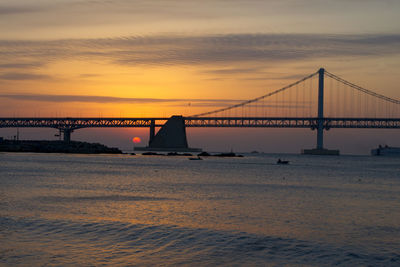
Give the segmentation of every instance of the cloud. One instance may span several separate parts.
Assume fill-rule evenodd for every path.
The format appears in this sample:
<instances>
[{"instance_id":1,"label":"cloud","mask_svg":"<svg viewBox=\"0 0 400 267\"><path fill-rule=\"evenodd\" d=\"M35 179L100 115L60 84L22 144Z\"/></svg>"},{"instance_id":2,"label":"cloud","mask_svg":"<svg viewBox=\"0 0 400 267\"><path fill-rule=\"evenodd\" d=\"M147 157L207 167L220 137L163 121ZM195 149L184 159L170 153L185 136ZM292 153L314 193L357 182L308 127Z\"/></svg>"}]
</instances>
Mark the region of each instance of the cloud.
<instances>
[{"instance_id":1,"label":"cloud","mask_svg":"<svg viewBox=\"0 0 400 267\"><path fill-rule=\"evenodd\" d=\"M2 5L4 6L0 6L0 15L11 15L23 13L27 13L36 12L42 9L32 6L22 6L12 5L6 6Z\"/></svg>"},{"instance_id":2,"label":"cloud","mask_svg":"<svg viewBox=\"0 0 400 267\"><path fill-rule=\"evenodd\" d=\"M80 73L79 78L90 78L99 77L102 75L96 74L92 74L88 73L86 74L81 74Z\"/></svg>"},{"instance_id":3,"label":"cloud","mask_svg":"<svg viewBox=\"0 0 400 267\"><path fill-rule=\"evenodd\" d=\"M25 69L38 68L43 66L44 64L36 62L24 63L20 62L22 63L12 63L0 64L0 69Z\"/></svg>"},{"instance_id":4,"label":"cloud","mask_svg":"<svg viewBox=\"0 0 400 267\"><path fill-rule=\"evenodd\" d=\"M215 105L220 103L224 103L225 105L234 104L244 101L243 99L239 100L229 99L180 99L176 98L172 99L156 98L129 98L121 97L101 96L79 95L55 95L33 94L1 94L0 98L5 98L15 100L32 101L60 103L67 102L74 102L97 103L123 103L134 104L169 103L173 103L180 102L184 105L200 105L200 103L213 103L215 107Z\"/></svg>"},{"instance_id":5,"label":"cloud","mask_svg":"<svg viewBox=\"0 0 400 267\"><path fill-rule=\"evenodd\" d=\"M107 61L112 64L127 66L150 65L160 66L179 65L226 65L245 62L252 63L273 64L281 62L290 62L330 58L350 59L356 57L368 57L400 54L400 34L384 35L336 35L314 34L228 34L222 35L187 36L181 35L145 36L135 36L116 38L92 39L74 39L43 41L22 41L0 40L0 55L4 64L21 64L28 58L43 64L61 60L72 59L86 61ZM213 72L222 74L230 72L252 71L245 69L215 70Z\"/></svg>"},{"instance_id":6,"label":"cloud","mask_svg":"<svg viewBox=\"0 0 400 267\"><path fill-rule=\"evenodd\" d=\"M226 75L230 76L230 80L232 77L232 75L236 75L245 74L245 77L241 76L237 79L244 80L255 80L253 81L262 80L262 81L269 80L297 80L302 78L305 76L302 74L288 75L284 73L271 73L264 71L264 67L254 67L250 68L230 68L214 69L199 71L199 73L208 74L212 74L219 77L217 78L209 78L206 80L223 80L220 76ZM249 77L249 75L257 75L254 77Z\"/></svg>"},{"instance_id":7,"label":"cloud","mask_svg":"<svg viewBox=\"0 0 400 267\"><path fill-rule=\"evenodd\" d=\"M192 99L176 98L172 99L158 98L129 98L121 97L99 96L77 95L55 95L33 94L1 94L0 98L3 98L20 101L44 102L61 103L77 102L86 103L92 103L111 104L115 103L138 104L162 104L174 107L187 107L198 108L211 107L215 108L220 107L225 107L237 104L246 100L242 99ZM267 104L248 105L247 107L253 107L261 108L265 107L272 108L304 108L306 103L291 103L287 101L284 103L271 101Z\"/></svg>"},{"instance_id":8,"label":"cloud","mask_svg":"<svg viewBox=\"0 0 400 267\"><path fill-rule=\"evenodd\" d=\"M216 69L201 71L201 73L209 74L222 75L243 74L247 74L252 73L250 74L259 73L262 71L262 68L225 68L223 69Z\"/></svg>"},{"instance_id":9,"label":"cloud","mask_svg":"<svg viewBox=\"0 0 400 267\"><path fill-rule=\"evenodd\" d=\"M0 80L11 80L15 81L32 80L42 80L53 79L51 76L47 75L40 74L24 73L7 73L3 74L0 74Z\"/></svg>"},{"instance_id":10,"label":"cloud","mask_svg":"<svg viewBox=\"0 0 400 267\"><path fill-rule=\"evenodd\" d=\"M74 20L69 20L70 24L75 22L87 24L96 16L100 16L107 21L111 18L118 22L118 18L113 17L116 14L125 19L128 14L131 18L140 17L145 18L144 21L160 19L195 18L214 18L228 14L232 10L238 10L242 6L249 7L249 0L230 0L232 4L228 5L226 0L206 0L200 1L188 0L184 1L176 0L154 0L150 1L134 0L101 0L79 1L64 0L56 1L49 1L44 0L40 1L32 1L32 3L26 2L22 5L18 3L10 3L0 5L0 14L11 15L25 13L36 13L40 12L46 15L46 13L57 13L59 19L64 20L68 18L63 13L69 13L71 12L75 14ZM256 0L251 1L261 5L263 1ZM86 14L80 18L79 13Z\"/></svg>"}]
</instances>

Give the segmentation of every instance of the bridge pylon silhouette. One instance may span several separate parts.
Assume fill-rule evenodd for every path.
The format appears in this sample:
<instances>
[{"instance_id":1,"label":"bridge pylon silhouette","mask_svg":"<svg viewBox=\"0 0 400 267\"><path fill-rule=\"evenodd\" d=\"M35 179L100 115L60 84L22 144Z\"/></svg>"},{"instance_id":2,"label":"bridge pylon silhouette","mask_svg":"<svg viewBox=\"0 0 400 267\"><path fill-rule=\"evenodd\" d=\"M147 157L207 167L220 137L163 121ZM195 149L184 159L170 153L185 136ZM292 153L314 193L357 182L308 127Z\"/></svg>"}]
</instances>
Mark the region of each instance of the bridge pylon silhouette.
<instances>
[{"instance_id":1,"label":"bridge pylon silhouette","mask_svg":"<svg viewBox=\"0 0 400 267\"><path fill-rule=\"evenodd\" d=\"M321 67L318 71L318 103L317 126L317 140L315 149L303 149L302 152L303 154L318 155L339 155L339 150L332 150L324 148L324 120L325 122L324 113L324 83L325 69ZM325 129L328 130L329 128Z\"/></svg>"},{"instance_id":2,"label":"bridge pylon silhouette","mask_svg":"<svg viewBox=\"0 0 400 267\"><path fill-rule=\"evenodd\" d=\"M319 77L318 98L318 118L317 139L317 149L322 150L323 148L323 134L324 126L323 128L324 116L324 74L325 70L324 68L320 68L318 72L319 73Z\"/></svg>"}]
</instances>

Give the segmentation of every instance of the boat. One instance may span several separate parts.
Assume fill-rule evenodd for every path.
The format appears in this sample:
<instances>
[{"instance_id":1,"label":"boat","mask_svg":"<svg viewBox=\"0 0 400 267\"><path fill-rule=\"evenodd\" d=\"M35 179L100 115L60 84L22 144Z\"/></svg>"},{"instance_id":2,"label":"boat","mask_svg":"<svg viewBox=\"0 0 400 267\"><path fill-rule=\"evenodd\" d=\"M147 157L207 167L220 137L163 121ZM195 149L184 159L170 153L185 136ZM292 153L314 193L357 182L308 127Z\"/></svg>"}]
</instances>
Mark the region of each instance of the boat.
<instances>
[{"instance_id":1,"label":"boat","mask_svg":"<svg viewBox=\"0 0 400 267\"><path fill-rule=\"evenodd\" d=\"M289 164L289 161L284 161L279 158L277 162L277 164Z\"/></svg>"},{"instance_id":2,"label":"boat","mask_svg":"<svg viewBox=\"0 0 400 267\"><path fill-rule=\"evenodd\" d=\"M400 156L400 147L390 147L386 145L385 146L379 145L379 147L371 150L371 155L378 156Z\"/></svg>"},{"instance_id":3,"label":"boat","mask_svg":"<svg viewBox=\"0 0 400 267\"><path fill-rule=\"evenodd\" d=\"M191 157L187 159L191 160L204 160L202 158L198 156L199 157Z\"/></svg>"}]
</instances>

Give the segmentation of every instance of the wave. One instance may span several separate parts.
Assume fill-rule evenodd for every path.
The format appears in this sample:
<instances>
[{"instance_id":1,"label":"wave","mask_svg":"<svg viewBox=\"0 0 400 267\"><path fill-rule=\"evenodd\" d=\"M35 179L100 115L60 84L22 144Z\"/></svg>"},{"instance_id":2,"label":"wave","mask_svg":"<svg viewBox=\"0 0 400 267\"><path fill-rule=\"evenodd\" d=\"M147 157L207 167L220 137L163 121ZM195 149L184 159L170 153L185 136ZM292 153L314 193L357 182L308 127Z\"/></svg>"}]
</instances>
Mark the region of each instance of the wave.
<instances>
[{"instance_id":1,"label":"wave","mask_svg":"<svg viewBox=\"0 0 400 267\"><path fill-rule=\"evenodd\" d=\"M386 251L370 253L362 248L349 246L341 247L330 244L299 240L295 239L264 236L240 232L210 230L163 225L147 225L108 221L102 222L78 221L21 218L0 217L0 237L2 244L0 251L0 263L7 265L70 265L111 265L115 266L138 265L142 266L159 265L192 265L209 266L220 265L234 266L296 265L319 266L330 265L349 266L394 266L400 264L400 254Z\"/></svg>"},{"instance_id":2,"label":"wave","mask_svg":"<svg viewBox=\"0 0 400 267\"><path fill-rule=\"evenodd\" d=\"M43 196L35 198L41 202L52 202L50 203L59 202L70 202L91 201L153 201L172 200L176 200L172 198L155 197L141 196L116 195L97 195L93 196L90 195L86 196Z\"/></svg>"}]
</instances>

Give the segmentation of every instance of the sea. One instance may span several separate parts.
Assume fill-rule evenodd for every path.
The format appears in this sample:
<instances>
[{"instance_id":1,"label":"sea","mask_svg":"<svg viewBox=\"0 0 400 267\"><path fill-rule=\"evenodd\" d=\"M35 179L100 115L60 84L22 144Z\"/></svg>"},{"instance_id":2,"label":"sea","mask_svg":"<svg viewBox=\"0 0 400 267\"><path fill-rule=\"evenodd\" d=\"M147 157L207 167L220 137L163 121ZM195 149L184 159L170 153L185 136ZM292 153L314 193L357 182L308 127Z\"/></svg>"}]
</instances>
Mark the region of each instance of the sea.
<instances>
[{"instance_id":1,"label":"sea","mask_svg":"<svg viewBox=\"0 0 400 267\"><path fill-rule=\"evenodd\" d=\"M400 158L364 156L322 156L279 154L246 154L241 158L226 158L208 157L201 160L191 160L182 156L104 155L0 153L0 266L382 266L400 266ZM276 165L278 158L290 161L287 165Z\"/></svg>"}]
</instances>

